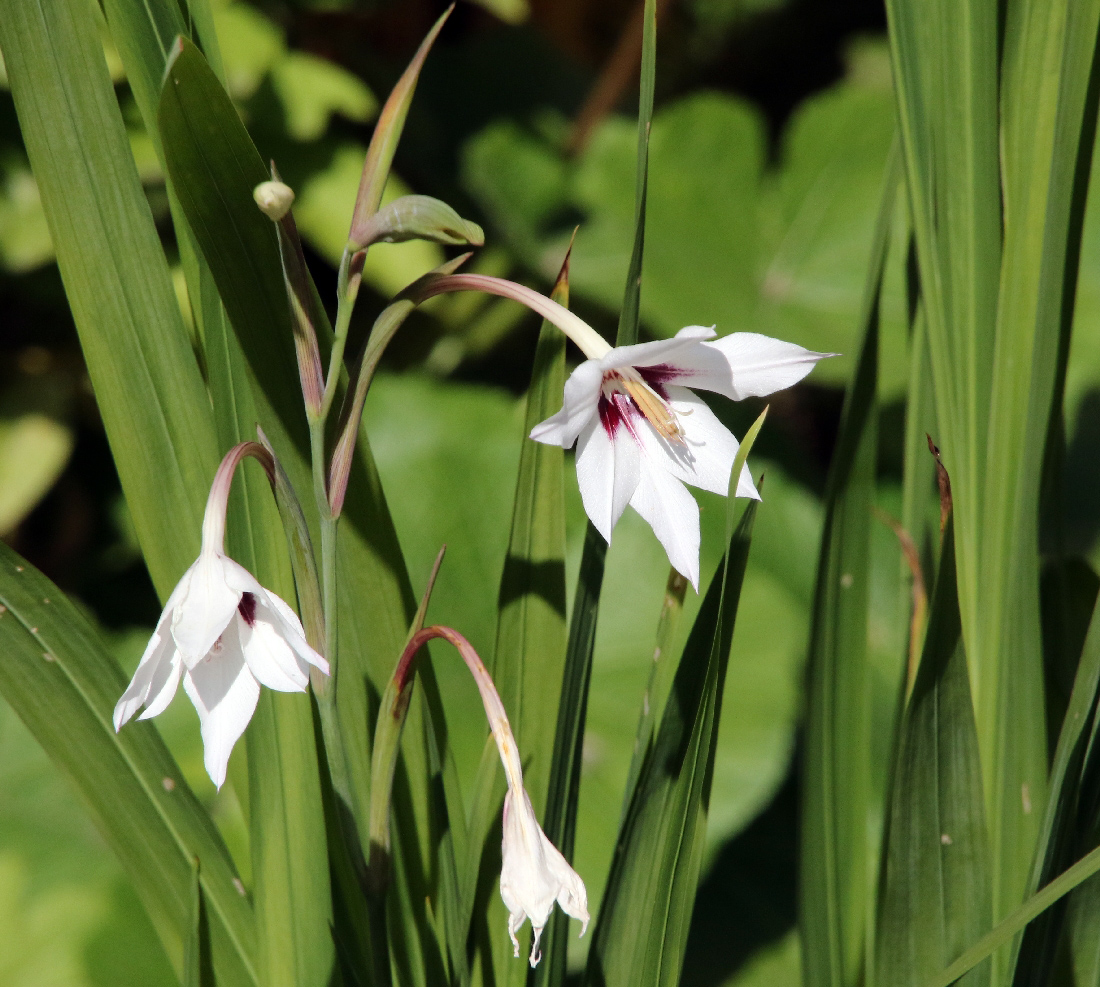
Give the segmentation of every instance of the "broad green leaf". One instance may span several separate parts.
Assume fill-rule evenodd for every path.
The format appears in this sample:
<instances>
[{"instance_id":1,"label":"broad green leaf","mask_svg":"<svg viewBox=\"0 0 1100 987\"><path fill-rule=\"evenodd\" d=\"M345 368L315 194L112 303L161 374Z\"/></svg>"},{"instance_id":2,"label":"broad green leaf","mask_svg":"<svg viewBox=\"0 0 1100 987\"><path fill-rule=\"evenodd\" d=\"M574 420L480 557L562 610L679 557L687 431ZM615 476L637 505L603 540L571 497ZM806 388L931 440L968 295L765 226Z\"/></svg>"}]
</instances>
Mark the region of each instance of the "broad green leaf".
<instances>
[{"instance_id":1,"label":"broad green leaf","mask_svg":"<svg viewBox=\"0 0 1100 987\"><path fill-rule=\"evenodd\" d=\"M217 464L214 428L205 390L178 307L164 255L133 162L90 6L77 0L52 0L32 7L8 0L0 10L0 38L26 145L58 253L58 261L113 454L150 573L163 599L196 555L206 488Z\"/></svg>"},{"instance_id":2,"label":"broad green leaf","mask_svg":"<svg viewBox=\"0 0 1100 987\"><path fill-rule=\"evenodd\" d=\"M272 83L286 110L286 124L289 135L299 141L311 141L321 137L332 114L337 113L355 122L364 123L378 110L377 101L361 80L332 62L304 52L288 52L271 70Z\"/></svg>"},{"instance_id":3,"label":"broad green leaf","mask_svg":"<svg viewBox=\"0 0 1100 987\"><path fill-rule=\"evenodd\" d=\"M601 985L678 984L701 863L725 677L757 504L750 500L735 528L736 497L730 497L727 511L728 549L714 576L681 658L650 756L646 760L622 824L611 873L596 923L585 981ZM734 484L754 435L749 433L734 463Z\"/></svg>"},{"instance_id":4,"label":"broad green leaf","mask_svg":"<svg viewBox=\"0 0 1100 987\"><path fill-rule=\"evenodd\" d=\"M989 927L991 916L990 856L975 722L958 611L952 526L947 526L928 630L917 676L904 716L894 769L877 938L877 984L918 987L957 957ZM990 983L988 964L967 976L969 987Z\"/></svg>"},{"instance_id":5,"label":"broad green leaf","mask_svg":"<svg viewBox=\"0 0 1100 987\"><path fill-rule=\"evenodd\" d=\"M10 534L54 484L69 460L73 445L73 434L68 426L45 414L29 411L10 416L0 411L0 534Z\"/></svg>"},{"instance_id":6,"label":"broad green leaf","mask_svg":"<svg viewBox=\"0 0 1100 987\"><path fill-rule=\"evenodd\" d=\"M75 782L104 837L124 865L177 971L181 971L189 926L193 860L200 859L202 888L209 906L212 959L221 984L259 984L254 961L254 927L252 911L228 853L207 812L197 802L155 729L149 724L129 723L116 735L112 721L113 707L127 684L116 662L104 649L93 629L60 590L9 549L0 545L0 642L7 657L0 665L0 689L42 746Z\"/></svg>"},{"instance_id":7,"label":"broad green leaf","mask_svg":"<svg viewBox=\"0 0 1100 987\"><path fill-rule=\"evenodd\" d=\"M653 116L642 317L648 329L659 336L672 335L687 323L716 324L719 334L740 330L762 331L822 351L842 354L815 369L815 380L841 383L851 376L867 251L873 234L881 177L895 120L887 53L881 45L863 42L851 54L847 78L796 107L784 131L773 168L765 168L766 139L762 117L748 103L720 93L696 93L666 102ZM575 165L535 129L497 121L470 139L464 148L463 179L491 220L497 232L525 262L552 278L575 209L585 214L575 247L574 295L616 309L630 256L626 248L634 218L631 177L635 169L635 134L629 121L613 116L599 126ZM904 383L904 336L884 332L882 389L895 397ZM883 328L900 324L903 307L892 291Z\"/></svg>"},{"instance_id":8,"label":"broad green leaf","mask_svg":"<svg viewBox=\"0 0 1100 987\"><path fill-rule=\"evenodd\" d=\"M52 260L55 253L37 182L31 172L24 164L8 161L0 176L0 265L9 272L20 273L34 269Z\"/></svg>"}]
</instances>

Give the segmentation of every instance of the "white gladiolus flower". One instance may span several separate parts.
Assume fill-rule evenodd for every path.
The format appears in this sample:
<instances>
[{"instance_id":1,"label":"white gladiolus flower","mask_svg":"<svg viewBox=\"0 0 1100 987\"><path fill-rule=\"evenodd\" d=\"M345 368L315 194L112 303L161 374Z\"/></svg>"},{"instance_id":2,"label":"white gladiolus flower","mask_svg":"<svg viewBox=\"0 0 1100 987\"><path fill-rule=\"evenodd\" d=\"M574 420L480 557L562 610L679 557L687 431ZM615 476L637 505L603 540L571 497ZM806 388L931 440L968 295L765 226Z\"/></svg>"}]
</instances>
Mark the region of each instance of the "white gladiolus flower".
<instances>
[{"instance_id":1,"label":"white gladiolus flower","mask_svg":"<svg viewBox=\"0 0 1100 987\"><path fill-rule=\"evenodd\" d=\"M140 720L156 716L168 706L181 680L200 717L206 769L217 787L223 785L230 753L255 711L261 684L283 692L305 691L309 682L308 665L313 665L328 674L328 662L307 644L302 625L292 608L274 593L263 588L247 570L224 554L225 519L229 487L234 470L242 455L240 445L226 456L213 483L204 518L201 556L189 567L171 594L131 682L113 710L116 732L145 704Z\"/></svg>"},{"instance_id":2,"label":"white gladiolus flower","mask_svg":"<svg viewBox=\"0 0 1100 987\"><path fill-rule=\"evenodd\" d=\"M528 918L532 923L533 934L529 963L534 968L540 960L539 941L555 902L568 914L582 922L581 936L586 931L589 921L586 890L583 881L543 832L524 786L519 752L504 708L492 680L480 659L469 644L456 634L448 638L458 646L475 679L504 768L508 786L504 804L502 830L502 863L500 886L502 898L509 911L508 932L517 958L521 954L516 932Z\"/></svg>"},{"instance_id":3,"label":"white gladiolus flower","mask_svg":"<svg viewBox=\"0 0 1100 987\"><path fill-rule=\"evenodd\" d=\"M576 368L565 384L563 409L531 430L531 439L568 448L577 442L576 466L580 493L589 518L607 541L628 503L648 522L667 553L671 564L699 589L699 508L684 483L725 495L739 442L689 387L714 391L735 400L771 394L801 380L826 355L755 333L735 333L715 340L715 329L689 325L671 339L615 348L578 339L589 359ZM746 466L738 479L737 496L760 499Z\"/></svg>"},{"instance_id":4,"label":"white gladiolus flower","mask_svg":"<svg viewBox=\"0 0 1100 987\"><path fill-rule=\"evenodd\" d=\"M770 394L799 382L826 355L759 334L742 332L718 338L713 327L687 326L670 339L612 348L592 327L562 305L523 285L484 274L438 274L422 280L413 294L418 302L445 292L477 290L521 302L560 328L588 358L566 380L562 410L532 429L531 439L568 448L577 443L576 463L579 487L587 514L607 542L628 503L650 524L674 567L699 590L699 508L684 483L726 495L739 442L690 388L711 390L734 400ZM760 499L746 466L738 479L736 495Z\"/></svg>"}]
</instances>

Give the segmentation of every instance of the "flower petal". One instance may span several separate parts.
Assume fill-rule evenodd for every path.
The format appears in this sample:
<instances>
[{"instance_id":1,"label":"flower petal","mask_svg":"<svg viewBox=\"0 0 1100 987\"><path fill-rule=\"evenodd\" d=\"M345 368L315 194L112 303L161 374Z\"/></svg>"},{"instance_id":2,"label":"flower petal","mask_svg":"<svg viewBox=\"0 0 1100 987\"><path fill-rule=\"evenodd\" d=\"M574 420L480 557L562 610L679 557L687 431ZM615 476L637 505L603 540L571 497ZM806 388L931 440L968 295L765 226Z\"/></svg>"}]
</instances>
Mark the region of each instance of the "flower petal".
<instances>
[{"instance_id":1,"label":"flower petal","mask_svg":"<svg viewBox=\"0 0 1100 987\"><path fill-rule=\"evenodd\" d=\"M151 637L131 681L115 706L113 720L116 732L127 722L148 699L150 695L159 696L171 677L175 647L172 637L163 626L163 617L161 624ZM177 686L172 683L172 695Z\"/></svg>"},{"instance_id":2,"label":"flower petal","mask_svg":"<svg viewBox=\"0 0 1100 987\"><path fill-rule=\"evenodd\" d=\"M169 661L161 663L152 681L146 707L138 719L145 720L157 716L166 709L174 697L178 687L183 667L182 657L174 647Z\"/></svg>"},{"instance_id":3,"label":"flower petal","mask_svg":"<svg viewBox=\"0 0 1100 987\"><path fill-rule=\"evenodd\" d=\"M587 423L595 418L603 380L603 373L598 361L588 360L578 366L565 382L563 407L560 411L532 429L530 436L533 440L548 444L560 445L564 448L571 447Z\"/></svg>"},{"instance_id":4,"label":"flower petal","mask_svg":"<svg viewBox=\"0 0 1100 987\"><path fill-rule=\"evenodd\" d=\"M755 333L742 332L731 334L677 353L672 368L677 374L666 379L692 387L714 391L735 400L751 396L764 396L791 386L805 377L819 360L835 354L816 353L801 346Z\"/></svg>"},{"instance_id":5,"label":"flower petal","mask_svg":"<svg viewBox=\"0 0 1100 987\"><path fill-rule=\"evenodd\" d=\"M237 626L245 661L250 671L260 684L280 692L303 692L308 684L308 673L305 666L271 622L259 619L259 615L250 626L242 616L237 617Z\"/></svg>"},{"instance_id":6,"label":"flower petal","mask_svg":"<svg viewBox=\"0 0 1100 987\"><path fill-rule=\"evenodd\" d=\"M543 842L543 848L548 867L559 885L559 889L556 900L564 912L583 923L580 936L584 935L590 920L587 904L587 893L583 881L560 852L546 836L540 827L539 831Z\"/></svg>"},{"instance_id":7,"label":"flower petal","mask_svg":"<svg viewBox=\"0 0 1100 987\"><path fill-rule=\"evenodd\" d=\"M701 341L714 338L716 334L714 327L689 326L682 329L672 338L614 348L613 350L600 359L599 363L604 371L629 367L646 367L671 362L676 363L679 354L695 348Z\"/></svg>"},{"instance_id":8,"label":"flower petal","mask_svg":"<svg viewBox=\"0 0 1100 987\"><path fill-rule=\"evenodd\" d=\"M665 549L670 562L698 591L700 530L698 504L680 481L647 458L643 458L641 479L630 505L651 525L657 539Z\"/></svg>"},{"instance_id":9,"label":"flower petal","mask_svg":"<svg viewBox=\"0 0 1100 987\"><path fill-rule=\"evenodd\" d=\"M738 441L701 398L685 387L669 386L667 392L684 434L683 443L672 442L660 435L648 422L640 432L644 452L652 462L660 464L681 481L724 496L728 493L730 471L739 447ZM743 466L737 491L738 496L760 499L747 466Z\"/></svg>"},{"instance_id":10,"label":"flower petal","mask_svg":"<svg viewBox=\"0 0 1100 987\"><path fill-rule=\"evenodd\" d=\"M633 495L640 478L639 466L641 452L638 440L625 422L613 427L613 437L597 415L585 428L579 437L576 458L578 484L586 513L609 544L613 529Z\"/></svg>"},{"instance_id":11,"label":"flower petal","mask_svg":"<svg viewBox=\"0 0 1100 987\"><path fill-rule=\"evenodd\" d=\"M181 579L180 586L186 585L171 615L171 634L188 668L194 667L214 646L232 619L241 597L241 592L229 586L226 579L228 559L216 553L204 551L196 562Z\"/></svg>"},{"instance_id":12,"label":"flower petal","mask_svg":"<svg viewBox=\"0 0 1100 987\"><path fill-rule=\"evenodd\" d=\"M314 665L326 674L330 673L329 663L307 643L302 624L296 612L281 598L271 590L264 590L258 598L257 620L264 617L277 627L281 636L301 660L298 664L308 674L307 670L301 666L301 661Z\"/></svg>"},{"instance_id":13,"label":"flower petal","mask_svg":"<svg viewBox=\"0 0 1100 987\"><path fill-rule=\"evenodd\" d=\"M224 782L229 758L233 747L245 729L255 710L259 698L260 686L246 665L234 623L224 636L222 647L185 674L184 688L199 714L204 745L204 762L209 775L219 789Z\"/></svg>"}]
</instances>

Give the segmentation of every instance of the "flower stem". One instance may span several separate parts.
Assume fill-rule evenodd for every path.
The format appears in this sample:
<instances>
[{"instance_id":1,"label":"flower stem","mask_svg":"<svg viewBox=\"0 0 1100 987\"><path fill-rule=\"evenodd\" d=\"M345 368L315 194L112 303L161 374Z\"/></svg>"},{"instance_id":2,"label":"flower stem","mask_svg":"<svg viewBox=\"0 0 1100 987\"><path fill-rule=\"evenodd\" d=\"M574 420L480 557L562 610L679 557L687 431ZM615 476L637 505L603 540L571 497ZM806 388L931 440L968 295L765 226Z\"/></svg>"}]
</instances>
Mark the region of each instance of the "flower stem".
<instances>
[{"instance_id":1,"label":"flower stem","mask_svg":"<svg viewBox=\"0 0 1100 987\"><path fill-rule=\"evenodd\" d=\"M351 252L345 247L338 274L338 306L334 329L334 336L320 409L318 417L322 422L326 421L334 400L340 376L351 317L361 281L362 267L365 255L364 251Z\"/></svg>"}]
</instances>

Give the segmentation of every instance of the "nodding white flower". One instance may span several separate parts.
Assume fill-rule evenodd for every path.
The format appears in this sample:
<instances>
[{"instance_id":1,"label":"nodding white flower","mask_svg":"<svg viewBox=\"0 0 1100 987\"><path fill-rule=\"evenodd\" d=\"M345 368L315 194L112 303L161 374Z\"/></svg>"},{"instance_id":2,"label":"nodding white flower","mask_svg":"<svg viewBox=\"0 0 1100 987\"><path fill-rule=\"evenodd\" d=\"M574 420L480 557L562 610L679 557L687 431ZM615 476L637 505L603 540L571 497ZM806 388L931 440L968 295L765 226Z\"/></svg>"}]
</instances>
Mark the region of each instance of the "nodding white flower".
<instances>
[{"instance_id":1,"label":"nodding white flower","mask_svg":"<svg viewBox=\"0 0 1100 987\"><path fill-rule=\"evenodd\" d=\"M565 384L563 409L531 430L531 439L568 448L577 442L576 466L579 488L587 514L609 544L614 527L629 503L650 525L673 565L699 590L699 508L684 483L724 495L728 491L731 469L739 442L689 386L714 391L735 400L779 391L801 380L825 354L755 333L736 333L716 339L714 329L689 325L670 339L613 348L590 331L579 339L563 324L558 324L581 345L588 359L576 368ZM761 499L746 466L737 481L737 496Z\"/></svg>"},{"instance_id":2,"label":"nodding white flower","mask_svg":"<svg viewBox=\"0 0 1100 987\"><path fill-rule=\"evenodd\" d=\"M113 710L116 732L145 704L140 720L156 716L168 706L181 680L200 717L205 767L218 789L223 784L231 751L255 712L261 684L282 692L304 692L309 682L309 664L329 673L328 663L306 642L302 623L289 605L262 585L244 568L224 554L225 519L229 489L235 467L254 444L244 442L226 455L217 473L206 505L200 557L188 568L169 597L132 680Z\"/></svg>"},{"instance_id":3,"label":"nodding white flower","mask_svg":"<svg viewBox=\"0 0 1100 987\"><path fill-rule=\"evenodd\" d=\"M509 911L508 932L517 958L521 953L516 934L526 919L530 918L533 932L529 963L534 968L540 960L539 940L556 901L566 913L582 922L581 936L586 931L589 921L586 890L583 881L543 832L524 786L519 752L504 708L490 676L474 650L459 634L453 632L447 637L458 647L475 678L504 768L508 786L504 803L502 829L502 863L500 886L502 898Z\"/></svg>"}]
</instances>

